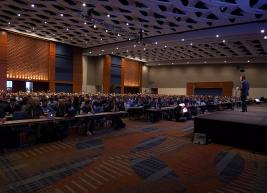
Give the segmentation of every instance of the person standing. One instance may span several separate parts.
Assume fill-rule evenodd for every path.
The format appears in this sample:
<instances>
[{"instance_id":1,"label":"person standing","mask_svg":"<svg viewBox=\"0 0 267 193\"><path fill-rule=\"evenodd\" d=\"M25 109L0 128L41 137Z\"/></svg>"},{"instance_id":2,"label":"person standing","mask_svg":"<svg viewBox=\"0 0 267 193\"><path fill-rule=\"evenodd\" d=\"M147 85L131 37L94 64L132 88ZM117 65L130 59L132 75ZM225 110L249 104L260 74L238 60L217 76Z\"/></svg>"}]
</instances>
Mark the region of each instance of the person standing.
<instances>
[{"instance_id":1,"label":"person standing","mask_svg":"<svg viewBox=\"0 0 267 193\"><path fill-rule=\"evenodd\" d=\"M242 112L247 112L247 98L249 95L249 87L250 89L249 82L245 79L247 78L243 75L241 76L240 77L241 87L240 89L241 93L240 91L240 96L242 104Z\"/></svg>"}]
</instances>

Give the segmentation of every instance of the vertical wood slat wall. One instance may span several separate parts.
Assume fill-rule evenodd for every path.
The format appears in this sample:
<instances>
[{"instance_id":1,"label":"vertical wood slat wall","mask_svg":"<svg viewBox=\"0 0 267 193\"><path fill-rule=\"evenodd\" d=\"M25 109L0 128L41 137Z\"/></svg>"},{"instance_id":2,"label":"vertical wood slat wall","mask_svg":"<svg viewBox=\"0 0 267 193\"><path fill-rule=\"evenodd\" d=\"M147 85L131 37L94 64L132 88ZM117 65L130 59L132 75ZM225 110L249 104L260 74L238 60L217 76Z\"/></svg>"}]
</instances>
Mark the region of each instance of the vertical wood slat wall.
<instances>
[{"instance_id":1,"label":"vertical wood slat wall","mask_svg":"<svg viewBox=\"0 0 267 193\"><path fill-rule=\"evenodd\" d=\"M50 92L55 92L55 71L56 55L56 44L54 42L50 42L49 45L49 67L48 72L49 88Z\"/></svg>"},{"instance_id":2,"label":"vertical wood slat wall","mask_svg":"<svg viewBox=\"0 0 267 193\"><path fill-rule=\"evenodd\" d=\"M111 77L110 79L111 73L111 67L112 59L110 55L106 55L104 56L103 65L104 63L103 68L103 78L102 82L103 88L103 93L109 93L110 91L111 82L110 84L111 79L110 81Z\"/></svg>"},{"instance_id":3,"label":"vertical wood slat wall","mask_svg":"<svg viewBox=\"0 0 267 193\"><path fill-rule=\"evenodd\" d=\"M82 59L81 54L82 56L82 49L80 48L75 48L77 47L73 48L73 92L81 92L82 88L82 79L83 81L82 74Z\"/></svg>"},{"instance_id":4,"label":"vertical wood slat wall","mask_svg":"<svg viewBox=\"0 0 267 193\"><path fill-rule=\"evenodd\" d=\"M22 80L26 81L28 80L36 82L47 82L49 85L49 90L54 93L55 89L55 74L56 52L56 43L54 42L33 38L22 35L7 32L3 31L0 31L0 89L6 90L6 83L7 79L12 80ZM73 85L73 92L80 92L82 87L82 49L74 47L73 50L74 54L73 63L73 81L71 82ZM29 74L34 75L35 78L28 78ZM15 73L16 75L11 77L8 73ZM19 46L15 46L15 43L19 43Z\"/></svg>"},{"instance_id":5,"label":"vertical wood slat wall","mask_svg":"<svg viewBox=\"0 0 267 193\"><path fill-rule=\"evenodd\" d=\"M7 33L3 31L1 32L0 33L0 90L4 90L6 89L6 85L7 77L6 79L7 65L7 44L8 40L7 37Z\"/></svg>"}]
</instances>

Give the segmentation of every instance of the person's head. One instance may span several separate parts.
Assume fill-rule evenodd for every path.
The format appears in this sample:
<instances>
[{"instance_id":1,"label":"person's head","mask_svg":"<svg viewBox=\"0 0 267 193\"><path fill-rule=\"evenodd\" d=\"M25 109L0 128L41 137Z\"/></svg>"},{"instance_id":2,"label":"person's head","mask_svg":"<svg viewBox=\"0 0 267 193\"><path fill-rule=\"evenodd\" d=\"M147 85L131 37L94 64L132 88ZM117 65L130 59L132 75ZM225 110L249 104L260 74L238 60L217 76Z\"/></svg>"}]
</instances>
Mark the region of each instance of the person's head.
<instances>
[{"instance_id":1,"label":"person's head","mask_svg":"<svg viewBox=\"0 0 267 193\"><path fill-rule=\"evenodd\" d=\"M247 78L243 75L240 76L240 81L243 81Z\"/></svg>"}]
</instances>

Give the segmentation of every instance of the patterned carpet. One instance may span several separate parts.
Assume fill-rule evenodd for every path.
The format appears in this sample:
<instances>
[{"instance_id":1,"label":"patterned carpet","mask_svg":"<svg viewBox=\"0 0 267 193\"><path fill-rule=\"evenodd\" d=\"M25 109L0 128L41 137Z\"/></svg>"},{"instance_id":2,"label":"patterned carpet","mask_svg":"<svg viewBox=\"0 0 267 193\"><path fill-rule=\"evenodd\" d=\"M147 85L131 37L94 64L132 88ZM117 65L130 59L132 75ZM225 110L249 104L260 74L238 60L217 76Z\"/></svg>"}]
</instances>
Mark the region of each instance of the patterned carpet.
<instances>
[{"instance_id":1,"label":"patterned carpet","mask_svg":"<svg viewBox=\"0 0 267 193\"><path fill-rule=\"evenodd\" d=\"M66 140L31 147L14 151L0 156L0 192L11 193L81 193L204 193L267 193L267 156L227 146L214 144L206 145L196 145L191 142L192 127L193 122L178 123L173 121L164 121L154 124L146 122L125 120L127 128L119 131L107 130L100 130L95 136L83 137L75 133Z\"/></svg>"}]
</instances>

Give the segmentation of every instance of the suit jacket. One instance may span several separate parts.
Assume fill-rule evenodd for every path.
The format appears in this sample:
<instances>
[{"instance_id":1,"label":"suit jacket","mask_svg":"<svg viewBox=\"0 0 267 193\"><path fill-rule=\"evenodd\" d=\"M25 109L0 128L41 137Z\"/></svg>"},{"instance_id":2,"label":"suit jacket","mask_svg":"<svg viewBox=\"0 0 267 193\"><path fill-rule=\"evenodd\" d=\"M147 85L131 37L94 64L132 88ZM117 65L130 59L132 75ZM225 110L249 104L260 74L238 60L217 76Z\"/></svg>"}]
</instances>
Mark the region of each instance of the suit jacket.
<instances>
[{"instance_id":1,"label":"suit jacket","mask_svg":"<svg viewBox=\"0 0 267 193\"><path fill-rule=\"evenodd\" d=\"M248 96L249 94L249 88L250 88L249 84L247 80L243 80L241 83L241 96Z\"/></svg>"}]
</instances>

